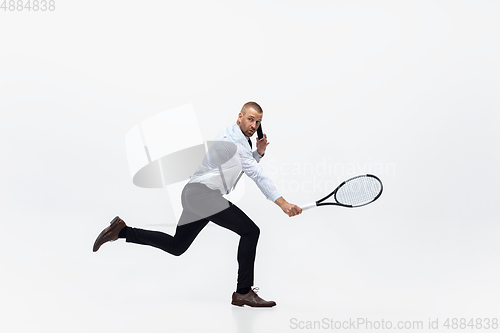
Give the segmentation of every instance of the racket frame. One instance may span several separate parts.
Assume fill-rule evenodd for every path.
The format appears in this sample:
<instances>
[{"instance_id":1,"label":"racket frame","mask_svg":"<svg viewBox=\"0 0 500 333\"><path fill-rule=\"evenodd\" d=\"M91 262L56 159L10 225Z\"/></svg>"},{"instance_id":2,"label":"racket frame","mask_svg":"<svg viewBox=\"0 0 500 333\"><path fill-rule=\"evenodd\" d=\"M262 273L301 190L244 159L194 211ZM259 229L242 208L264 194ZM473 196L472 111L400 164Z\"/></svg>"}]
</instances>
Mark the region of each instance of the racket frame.
<instances>
[{"instance_id":1,"label":"racket frame","mask_svg":"<svg viewBox=\"0 0 500 333\"><path fill-rule=\"evenodd\" d=\"M304 211L316 207L329 205L342 206L340 207L354 208L363 206L371 203L378 199L382 193L383 187L381 180L377 176L370 174L366 174L364 175L359 175L351 178L342 182L336 189L326 196L316 202L307 204L300 208ZM372 200L366 203L359 205L347 205L339 203L336 197L337 192L343 185L352 180L361 177L370 177L375 178L379 182L381 187L380 191L376 197ZM324 201L332 196L333 194L335 202L322 202Z\"/></svg>"}]
</instances>

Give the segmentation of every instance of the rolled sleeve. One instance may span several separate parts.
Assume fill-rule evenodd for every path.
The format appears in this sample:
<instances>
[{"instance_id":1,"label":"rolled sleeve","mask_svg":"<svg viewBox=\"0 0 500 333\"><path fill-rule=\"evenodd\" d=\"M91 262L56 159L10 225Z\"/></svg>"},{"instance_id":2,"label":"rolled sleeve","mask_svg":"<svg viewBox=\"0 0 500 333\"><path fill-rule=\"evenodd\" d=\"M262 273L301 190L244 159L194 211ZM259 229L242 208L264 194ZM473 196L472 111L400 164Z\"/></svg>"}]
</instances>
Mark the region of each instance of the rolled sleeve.
<instances>
[{"instance_id":1,"label":"rolled sleeve","mask_svg":"<svg viewBox=\"0 0 500 333\"><path fill-rule=\"evenodd\" d=\"M254 150L252 153L255 160L256 160L259 164L260 160L264 157L260 155L257 150Z\"/></svg>"}]
</instances>

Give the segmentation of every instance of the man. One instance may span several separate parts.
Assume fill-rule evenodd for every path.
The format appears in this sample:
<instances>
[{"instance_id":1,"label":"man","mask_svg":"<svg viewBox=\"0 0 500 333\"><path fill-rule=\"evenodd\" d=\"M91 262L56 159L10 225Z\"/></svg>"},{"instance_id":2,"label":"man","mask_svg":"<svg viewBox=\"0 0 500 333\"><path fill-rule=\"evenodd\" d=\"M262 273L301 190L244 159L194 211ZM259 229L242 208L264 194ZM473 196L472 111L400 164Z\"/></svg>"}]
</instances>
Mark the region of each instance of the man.
<instances>
[{"instance_id":1,"label":"man","mask_svg":"<svg viewBox=\"0 0 500 333\"><path fill-rule=\"evenodd\" d=\"M277 305L274 301L265 301L256 294L257 288L253 288L255 255L260 229L242 210L221 196L232 191L243 173L250 177L257 185L266 198L274 202L290 217L300 214L303 210L296 205L288 203L279 193L270 179L266 176L258 163L265 153L268 142L265 133L261 140L256 139L256 149L252 151L252 144L250 140L262 121L263 111L256 102L248 102L243 106L236 123L225 128L217 137L198 170L193 174L183 190L181 197L183 210L174 236L160 232L128 227L118 216L111 221L111 225L102 231L95 241L93 251L95 252L106 242L124 238L128 242L156 247L177 256L185 252L202 229L211 221L240 235L237 257L238 265L237 289L232 296L232 304L237 306L270 307Z\"/></svg>"}]
</instances>

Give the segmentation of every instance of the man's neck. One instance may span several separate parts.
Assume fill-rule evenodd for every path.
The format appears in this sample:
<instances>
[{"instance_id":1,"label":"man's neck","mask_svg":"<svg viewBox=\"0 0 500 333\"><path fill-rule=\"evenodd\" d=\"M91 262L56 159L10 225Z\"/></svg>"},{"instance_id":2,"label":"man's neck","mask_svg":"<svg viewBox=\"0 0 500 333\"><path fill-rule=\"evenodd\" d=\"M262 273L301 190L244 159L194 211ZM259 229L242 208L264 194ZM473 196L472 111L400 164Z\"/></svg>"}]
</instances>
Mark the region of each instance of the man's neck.
<instances>
[{"instance_id":1,"label":"man's neck","mask_svg":"<svg viewBox=\"0 0 500 333\"><path fill-rule=\"evenodd\" d=\"M242 127L239 127L238 121L236 124L237 124L240 130L244 136L245 138L249 139L249 137L247 137L241 128Z\"/></svg>"}]
</instances>

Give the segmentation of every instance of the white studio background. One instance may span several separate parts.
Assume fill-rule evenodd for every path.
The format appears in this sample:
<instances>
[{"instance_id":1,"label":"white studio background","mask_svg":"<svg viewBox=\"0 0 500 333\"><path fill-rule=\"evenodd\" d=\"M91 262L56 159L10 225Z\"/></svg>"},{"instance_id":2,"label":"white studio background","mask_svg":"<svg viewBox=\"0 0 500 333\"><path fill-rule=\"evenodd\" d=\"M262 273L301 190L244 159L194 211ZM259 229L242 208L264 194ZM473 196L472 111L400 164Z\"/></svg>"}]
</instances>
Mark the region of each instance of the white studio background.
<instances>
[{"instance_id":1,"label":"white studio background","mask_svg":"<svg viewBox=\"0 0 500 333\"><path fill-rule=\"evenodd\" d=\"M71 1L55 1L55 11L0 9L0 137L1 141L0 326L4 332L168 332L287 332L323 318L423 322L438 319L441 326L446 318L493 318L499 315L500 284L498 226L499 169L500 43L500 3L493 1L235 1ZM263 127L271 143L261 163L288 201L301 205L318 199L345 178L367 172L379 175L385 185L382 197L372 205L357 209L319 208L290 219L260 194L256 186L247 180L245 196L238 204L261 228L256 267L256 282L263 297L279 303L274 309L235 308L229 304L236 279L236 235L216 227L207 227L184 255L178 259L159 250L117 241L92 254L93 240L116 214L132 226L153 228L171 233L172 213L165 190L137 188L132 183L125 152L125 135L132 127L157 113L192 102L203 138L210 141L225 125L235 122L242 104L252 99L264 107Z\"/></svg>"}]
</instances>

